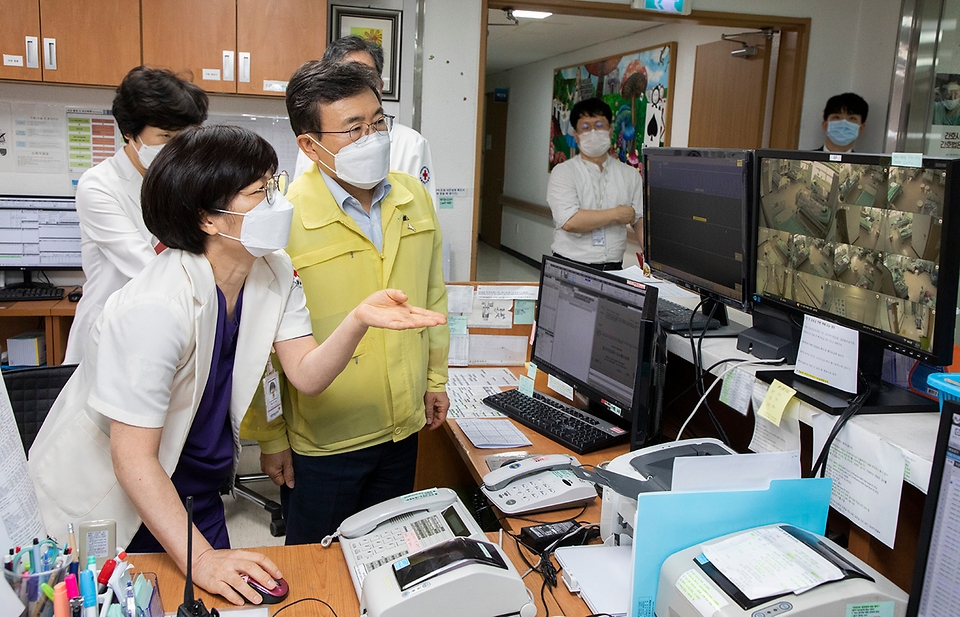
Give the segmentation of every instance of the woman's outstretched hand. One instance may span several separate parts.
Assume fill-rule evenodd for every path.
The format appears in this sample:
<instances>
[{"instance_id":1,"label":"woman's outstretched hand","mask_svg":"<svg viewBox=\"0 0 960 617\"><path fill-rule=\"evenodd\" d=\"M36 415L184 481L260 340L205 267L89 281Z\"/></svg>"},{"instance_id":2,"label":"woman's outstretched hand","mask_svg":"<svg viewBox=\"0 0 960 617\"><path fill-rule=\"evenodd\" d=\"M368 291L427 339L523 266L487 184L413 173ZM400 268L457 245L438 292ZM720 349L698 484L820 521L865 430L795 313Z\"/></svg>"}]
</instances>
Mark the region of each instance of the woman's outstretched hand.
<instances>
[{"instance_id":1,"label":"woman's outstretched hand","mask_svg":"<svg viewBox=\"0 0 960 617\"><path fill-rule=\"evenodd\" d=\"M386 289L374 293L361 302L354 311L354 316L362 326L398 330L430 327L446 323L446 315L407 304L408 297L403 291L394 289Z\"/></svg>"}]
</instances>

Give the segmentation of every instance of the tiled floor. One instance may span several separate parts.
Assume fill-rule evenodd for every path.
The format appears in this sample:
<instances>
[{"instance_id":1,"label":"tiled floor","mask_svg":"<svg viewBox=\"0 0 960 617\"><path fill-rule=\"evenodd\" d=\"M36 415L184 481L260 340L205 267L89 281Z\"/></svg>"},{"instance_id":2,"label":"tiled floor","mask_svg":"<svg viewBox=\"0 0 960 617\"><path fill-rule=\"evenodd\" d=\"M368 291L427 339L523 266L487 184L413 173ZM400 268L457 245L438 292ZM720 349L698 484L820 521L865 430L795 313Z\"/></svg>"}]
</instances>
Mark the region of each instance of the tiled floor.
<instances>
[{"instance_id":1,"label":"tiled floor","mask_svg":"<svg viewBox=\"0 0 960 617\"><path fill-rule=\"evenodd\" d=\"M244 499L236 499L231 496L225 496L224 501L227 523L233 548L244 548L283 544L283 538L275 538L270 535L269 528L270 515L257 505ZM539 282L539 269L479 241L478 246L477 281ZM255 445L243 447L239 469L240 473L259 473L259 448ZM257 483L251 487L268 498L279 501L279 488L267 481Z\"/></svg>"}]
</instances>

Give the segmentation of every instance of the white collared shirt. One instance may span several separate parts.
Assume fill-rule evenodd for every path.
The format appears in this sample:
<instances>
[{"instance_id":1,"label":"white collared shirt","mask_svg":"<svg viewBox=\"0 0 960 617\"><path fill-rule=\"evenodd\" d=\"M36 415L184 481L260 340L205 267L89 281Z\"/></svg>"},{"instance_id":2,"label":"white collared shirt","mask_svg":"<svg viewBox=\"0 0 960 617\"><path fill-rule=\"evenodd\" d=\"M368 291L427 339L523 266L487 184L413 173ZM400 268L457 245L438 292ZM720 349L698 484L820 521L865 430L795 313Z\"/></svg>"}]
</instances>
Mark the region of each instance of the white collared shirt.
<instances>
[{"instance_id":1,"label":"white collared shirt","mask_svg":"<svg viewBox=\"0 0 960 617\"><path fill-rule=\"evenodd\" d=\"M601 263L622 261L626 243L626 227L619 223L602 228L602 234L565 232L562 228L579 210L601 210L614 208L618 205L628 205L635 209L634 224L642 215L642 179L639 171L608 155L602 169L597 165L588 161L578 155L558 165L552 170L547 189L547 201L552 213L555 227L552 251L565 257L586 263ZM597 242L597 237L602 238L602 245Z\"/></svg>"},{"instance_id":2,"label":"white collared shirt","mask_svg":"<svg viewBox=\"0 0 960 617\"><path fill-rule=\"evenodd\" d=\"M374 187L373 198L369 214L364 210L358 200L351 195L321 168L320 170L323 180L340 208L357 223L363 233L377 248L380 253L383 249L383 236L381 210L381 203L393 186L385 179Z\"/></svg>"}]
</instances>

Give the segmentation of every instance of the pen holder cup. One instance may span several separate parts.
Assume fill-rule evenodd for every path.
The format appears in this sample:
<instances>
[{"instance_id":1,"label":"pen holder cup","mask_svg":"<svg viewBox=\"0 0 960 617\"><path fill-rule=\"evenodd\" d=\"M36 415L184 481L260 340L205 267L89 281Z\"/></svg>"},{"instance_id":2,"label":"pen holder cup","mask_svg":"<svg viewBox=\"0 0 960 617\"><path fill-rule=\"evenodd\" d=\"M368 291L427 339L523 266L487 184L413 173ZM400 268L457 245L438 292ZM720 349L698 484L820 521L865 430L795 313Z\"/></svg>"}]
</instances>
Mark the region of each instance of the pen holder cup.
<instances>
[{"instance_id":1,"label":"pen holder cup","mask_svg":"<svg viewBox=\"0 0 960 617\"><path fill-rule=\"evenodd\" d=\"M51 587L64 580L68 571L69 561L61 566L45 572L20 574L4 569L4 574L7 581L17 596L26 607L23 613L21 613L22 617L52 617L54 613L54 604L45 594L41 587L44 582Z\"/></svg>"},{"instance_id":2,"label":"pen holder cup","mask_svg":"<svg viewBox=\"0 0 960 617\"><path fill-rule=\"evenodd\" d=\"M960 374L938 372L940 373L930 373L927 378L927 384L932 388L936 389L939 394L940 409L942 410L944 400L960 401Z\"/></svg>"},{"instance_id":3,"label":"pen holder cup","mask_svg":"<svg viewBox=\"0 0 960 617\"><path fill-rule=\"evenodd\" d=\"M150 572L143 572L142 575L152 584L152 590L150 600L147 606L143 607L143 617L164 617L164 611L159 587L157 574Z\"/></svg>"}]
</instances>

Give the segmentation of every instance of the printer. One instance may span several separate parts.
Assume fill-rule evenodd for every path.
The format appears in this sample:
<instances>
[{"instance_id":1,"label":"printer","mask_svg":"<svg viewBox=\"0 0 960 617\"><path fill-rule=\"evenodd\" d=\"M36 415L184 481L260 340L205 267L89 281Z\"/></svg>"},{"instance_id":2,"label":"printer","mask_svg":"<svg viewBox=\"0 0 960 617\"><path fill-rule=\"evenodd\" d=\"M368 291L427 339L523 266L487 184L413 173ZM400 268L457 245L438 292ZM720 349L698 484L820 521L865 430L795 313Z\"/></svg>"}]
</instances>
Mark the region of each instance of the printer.
<instances>
[{"instance_id":1,"label":"printer","mask_svg":"<svg viewBox=\"0 0 960 617\"><path fill-rule=\"evenodd\" d=\"M426 615L456 615L460 617L488 617L492 615L516 615L520 617L536 617L537 609L533 598L510 561L496 544L467 537L458 537L411 554L391 563L384 564L367 574L363 582L360 600L360 617L420 617Z\"/></svg>"},{"instance_id":2,"label":"printer","mask_svg":"<svg viewBox=\"0 0 960 617\"><path fill-rule=\"evenodd\" d=\"M890 581L842 548L826 538L789 525L764 526L733 533L680 551L667 558L660 571L655 611L657 617L807 617L839 616L850 615L901 617L905 616L908 595ZM738 557L714 563L707 556L709 545L732 540ZM789 581L790 590L756 594L756 589L770 589L769 580ZM818 567L819 581L809 573Z\"/></svg>"},{"instance_id":3,"label":"printer","mask_svg":"<svg viewBox=\"0 0 960 617\"><path fill-rule=\"evenodd\" d=\"M624 454L612 460L604 470L638 481L631 484L631 493L671 491L674 459L681 457L727 455L736 453L720 441L712 438L694 438L652 446ZM603 487L600 527L601 539L608 545L632 545L634 534L633 523L636 519L637 500L626 496L608 486ZM633 487L640 489L633 492Z\"/></svg>"}]
</instances>

